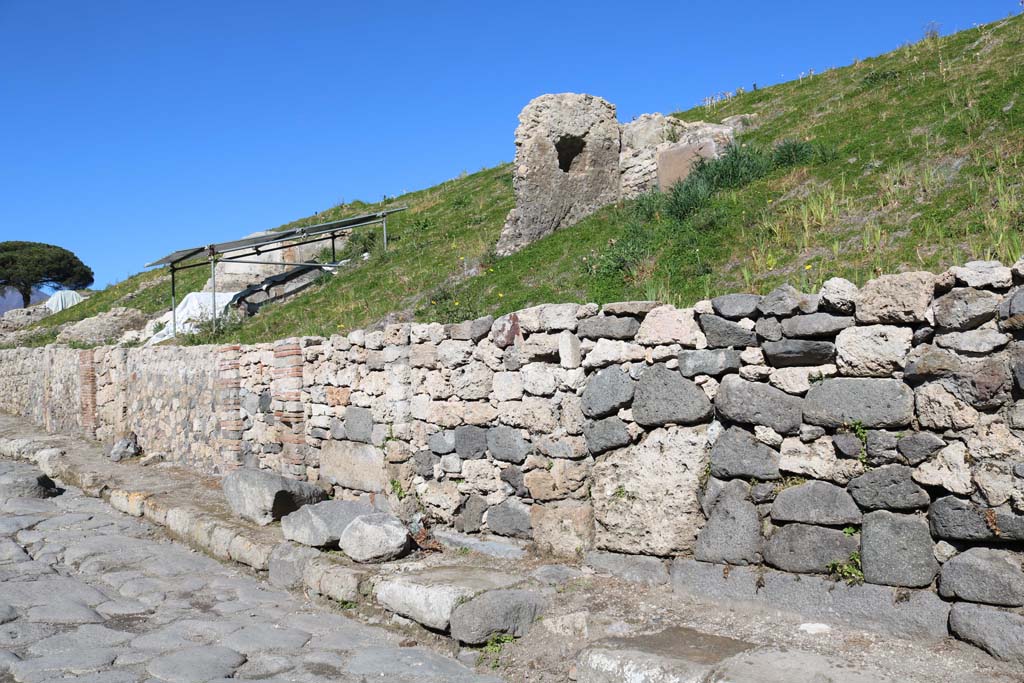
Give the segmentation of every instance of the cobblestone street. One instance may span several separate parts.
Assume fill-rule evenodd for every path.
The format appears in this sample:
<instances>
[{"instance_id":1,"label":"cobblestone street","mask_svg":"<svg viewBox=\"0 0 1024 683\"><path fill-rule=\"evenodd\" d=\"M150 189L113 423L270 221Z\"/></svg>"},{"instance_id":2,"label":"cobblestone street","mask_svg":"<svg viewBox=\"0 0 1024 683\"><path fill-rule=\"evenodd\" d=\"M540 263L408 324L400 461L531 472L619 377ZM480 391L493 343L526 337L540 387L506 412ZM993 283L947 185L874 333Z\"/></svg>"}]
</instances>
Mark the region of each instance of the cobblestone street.
<instances>
[{"instance_id":1,"label":"cobblestone street","mask_svg":"<svg viewBox=\"0 0 1024 683\"><path fill-rule=\"evenodd\" d=\"M165 681L177 683L231 679L294 681L482 682L499 680L478 675L455 661L419 647L401 647L401 638L387 630L359 624L339 613L274 588L251 575L222 564L168 539L151 525L115 511L105 503L70 489L53 498L3 497L39 473L28 464L0 460L0 480L15 481L15 486L0 486L0 683L64 680L98 683Z\"/></svg>"}]
</instances>

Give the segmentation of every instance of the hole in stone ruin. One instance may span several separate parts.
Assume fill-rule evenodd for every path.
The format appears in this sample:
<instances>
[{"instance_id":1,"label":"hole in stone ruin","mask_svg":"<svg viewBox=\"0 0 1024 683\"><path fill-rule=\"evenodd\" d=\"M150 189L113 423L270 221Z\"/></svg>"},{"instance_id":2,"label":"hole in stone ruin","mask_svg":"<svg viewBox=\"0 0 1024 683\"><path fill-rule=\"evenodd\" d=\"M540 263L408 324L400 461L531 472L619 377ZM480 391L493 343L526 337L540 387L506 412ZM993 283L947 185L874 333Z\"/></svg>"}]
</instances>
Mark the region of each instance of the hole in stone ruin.
<instances>
[{"instance_id":1,"label":"hole in stone ruin","mask_svg":"<svg viewBox=\"0 0 1024 683\"><path fill-rule=\"evenodd\" d=\"M564 135L559 138L555 144L558 157L558 162L560 170L564 172L569 172L573 162L576 158L583 150L585 146L585 140L581 137L570 135Z\"/></svg>"}]
</instances>

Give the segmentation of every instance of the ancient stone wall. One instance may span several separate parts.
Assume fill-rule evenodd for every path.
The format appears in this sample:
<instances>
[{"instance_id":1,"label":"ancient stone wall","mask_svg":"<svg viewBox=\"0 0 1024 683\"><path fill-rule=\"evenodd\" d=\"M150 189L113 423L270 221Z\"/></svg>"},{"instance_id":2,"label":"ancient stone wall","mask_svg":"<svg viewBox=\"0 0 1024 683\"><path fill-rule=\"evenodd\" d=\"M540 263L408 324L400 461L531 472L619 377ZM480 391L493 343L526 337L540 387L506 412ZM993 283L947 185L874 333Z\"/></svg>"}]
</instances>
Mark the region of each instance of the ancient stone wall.
<instances>
[{"instance_id":1,"label":"ancient stone wall","mask_svg":"<svg viewBox=\"0 0 1024 683\"><path fill-rule=\"evenodd\" d=\"M814 295L783 286L766 295L730 294L684 309L648 302L549 305L453 325L400 324L328 338L291 339L253 346L95 350L95 433L109 440L119 431L133 429L147 450L162 449L170 459L209 471L225 471L242 463L329 485L338 498L383 497L400 514L470 533L489 533L534 541L541 548L564 556L592 550L647 556L684 558L695 567L754 565L800 575L831 575L902 590L919 588L934 613L953 601L1021 608L1024 601L1024 260L1011 269L994 262L976 262L938 274L915 272L879 277L860 288L835 278ZM52 348L0 352L0 407L60 429L76 402L55 409L52 396L89 394L76 350ZM52 397L45 415L37 408L40 395Z\"/></svg>"}]
</instances>

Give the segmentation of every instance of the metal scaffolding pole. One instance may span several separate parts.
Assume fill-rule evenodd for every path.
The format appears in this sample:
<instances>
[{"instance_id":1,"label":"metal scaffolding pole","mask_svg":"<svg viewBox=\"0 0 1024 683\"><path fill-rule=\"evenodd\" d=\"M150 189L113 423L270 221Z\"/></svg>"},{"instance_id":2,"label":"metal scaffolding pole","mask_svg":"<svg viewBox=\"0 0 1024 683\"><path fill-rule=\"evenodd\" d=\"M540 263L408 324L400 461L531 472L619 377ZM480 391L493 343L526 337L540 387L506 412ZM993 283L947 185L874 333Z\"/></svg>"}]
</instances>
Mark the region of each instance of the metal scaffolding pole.
<instances>
[{"instance_id":1,"label":"metal scaffolding pole","mask_svg":"<svg viewBox=\"0 0 1024 683\"><path fill-rule=\"evenodd\" d=\"M171 277L171 297L172 329L172 336L176 336L177 331L176 324L176 270L173 263L170 267Z\"/></svg>"},{"instance_id":2,"label":"metal scaffolding pole","mask_svg":"<svg viewBox=\"0 0 1024 683\"><path fill-rule=\"evenodd\" d=\"M213 331L216 332L217 328L217 312L216 295L217 291L216 282L216 257L213 249L211 246L210 251L211 279L213 296L212 297L213 325Z\"/></svg>"}]
</instances>

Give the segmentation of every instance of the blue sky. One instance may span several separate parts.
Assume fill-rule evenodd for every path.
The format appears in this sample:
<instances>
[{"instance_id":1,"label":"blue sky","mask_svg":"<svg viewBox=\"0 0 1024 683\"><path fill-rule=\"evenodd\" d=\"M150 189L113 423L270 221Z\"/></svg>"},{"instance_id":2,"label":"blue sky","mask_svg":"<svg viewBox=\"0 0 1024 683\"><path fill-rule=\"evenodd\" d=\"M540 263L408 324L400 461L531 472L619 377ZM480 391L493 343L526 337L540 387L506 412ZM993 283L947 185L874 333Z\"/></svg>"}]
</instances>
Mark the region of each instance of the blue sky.
<instances>
[{"instance_id":1,"label":"blue sky","mask_svg":"<svg viewBox=\"0 0 1024 683\"><path fill-rule=\"evenodd\" d=\"M687 109L711 93L792 79L804 71L844 65L920 38L927 22L938 22L943 34L1001 18L1020 9L1017 0L808 2L533 2L356 2L137 0L0 0L0 238L51 242L73 250L94 269L100 287L142 270L143 264L178 248L231 239L324 209L343 200L372 199L429 186L459 174L511 160L517 113L529 99L547 92L590 92L616 103L621 121L645 112Z\"/></svg>"}]
</instances>

